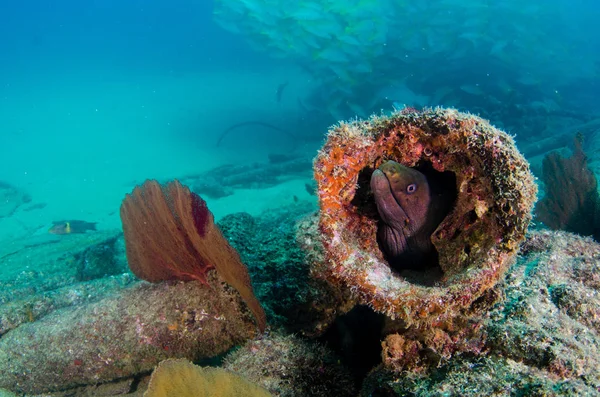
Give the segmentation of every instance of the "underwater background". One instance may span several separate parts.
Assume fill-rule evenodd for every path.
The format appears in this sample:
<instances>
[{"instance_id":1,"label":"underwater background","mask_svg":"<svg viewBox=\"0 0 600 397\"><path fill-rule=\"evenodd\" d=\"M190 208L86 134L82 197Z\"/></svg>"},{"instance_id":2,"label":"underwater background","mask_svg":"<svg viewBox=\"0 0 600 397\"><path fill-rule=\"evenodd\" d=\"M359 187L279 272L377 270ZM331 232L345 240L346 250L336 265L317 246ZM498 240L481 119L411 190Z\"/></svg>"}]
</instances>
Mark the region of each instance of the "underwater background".
<instances>
[{"instance_id":1,"label":"underwater background","mask_svg":"<svg viewBox=\"0 0 600 397\"><path fill-rule=\"evenodd\" d=\"M0 262L0 282L5 288L0 304L14 302L30 294L62 288L59 271L35 268L35 262L11 260L16 256L47 255L33 250L47 244L60 245L64 235L84 233L94 244L122 227L118 211L124 196L148 178L164 182L177 178L205 199L217 222L232 213L244 212L256 216L294 206L293 218L318 207L311 163L325 139L328 128L341 120L362 119L404 108L449 107L477 115L510 134L538 177L542 177L542 158L555 149L570 154L575 134L581 134L589 168L599 172L600 134L600 4L592 0L550 0L542 2L463 0L208 0L52 1L0 2ZM56 279L42 283L45 272ZM80 242L74 240L62 247L76 247ZM0 320L0 335L7 331Z\"/></svg>"},{"instance_id":2,"label":"underwater background","mask_svg":"<svg viewBox=\"0 0 600 397\"><path fill-rule=\"evenodd\" d=\"M35 2L3 3L0 14L1 126L0 180L25 190L34 203L46 205L40 210L15 214L19 221L0 218L0 238L27 235L57 219L86 219L97 222L99 228L120 227L115 209L125 193L146 178L177 178L228 163L243 165L253 161L267 161L267 155L296 153L313 156L329 126L339 120L391 110L393 106L450 106L478 114L515 136L521 145L569 132L598 117L600 59L599 8L593 1L554 1L542 3L463 1L307 1L291 2L247 0L241 1L180 1L174 4L150 1L112 2ZM288 182L270 192L249 190L209 204L218 217L234 209L256 213L269 201L284 202L292 196L308 199L303 183ZM231 130L217 146L221 134L233 125L251 121L264 122L288 132L253 124Z\"/></svg>"}]
</instances>

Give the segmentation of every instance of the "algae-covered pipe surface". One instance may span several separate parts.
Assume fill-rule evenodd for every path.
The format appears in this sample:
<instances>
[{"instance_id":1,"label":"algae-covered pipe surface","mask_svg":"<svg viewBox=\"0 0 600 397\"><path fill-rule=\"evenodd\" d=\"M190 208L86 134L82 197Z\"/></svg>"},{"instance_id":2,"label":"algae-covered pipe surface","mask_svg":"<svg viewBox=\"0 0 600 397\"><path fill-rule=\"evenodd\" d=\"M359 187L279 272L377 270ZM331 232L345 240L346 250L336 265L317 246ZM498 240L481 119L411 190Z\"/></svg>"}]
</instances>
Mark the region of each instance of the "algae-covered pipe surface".
<instances>
[{"instance_id":1,"label":"algae-covered pipe surface","mask_svg":"<svg viewBox=\"0 0 600 397\"><path fill-rule=\"evenodd\" d=\"M511 136L497 129L481 118L452 109L437 108L418 111L407 109L385 116L338 124L330 130L326 142L314 162L314 174L317 182L320 211L319 225L327 266L324 276L334 283L352 290L359 301L388 316L417 326L447 321L497 283L513 261L531 218L531 212L537 191L528 163L518 151ZM430 241L438 255L434 271L408 271L391 265L377 237L378 227L382 221L381 211L378 212L369 181L375 171L389 160L413 169L425 168L441 175L450 175L444 182L452 181L456 196L447 214L431 234Z\"/></svg>"}]
</instances>

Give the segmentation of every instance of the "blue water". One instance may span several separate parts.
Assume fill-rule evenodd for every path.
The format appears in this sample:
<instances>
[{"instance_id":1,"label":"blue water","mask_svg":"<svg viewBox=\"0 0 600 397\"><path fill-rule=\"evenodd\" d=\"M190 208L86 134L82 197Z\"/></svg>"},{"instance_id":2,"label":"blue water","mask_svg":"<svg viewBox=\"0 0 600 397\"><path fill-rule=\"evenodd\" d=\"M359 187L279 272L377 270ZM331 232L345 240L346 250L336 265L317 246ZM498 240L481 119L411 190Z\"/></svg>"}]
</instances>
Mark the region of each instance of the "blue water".
<instances>
[{"instance_id":1,"label":"blue water","mask_svg":"<svg viewBox=\"0 0 600 397\"><path fill-rule=\"evenodd\" d=\"M149 177L170 178L204 170L228 162L263 160L269 154L298 150L313 154L329 125L340 119L365 116L397 106L452 106L484 116L525 143L598 117L600 58L599 6L590 1L554 1L529 5L520 2L444 1L259 2L250 0L241 2L180 1L174 4L159 1L3 2L0 9L0 151L0 180L24 188L36 200L47 202L46 210L34 227L45 225L52 219L90 213L107 227L118 226L118 219L107 215L133 183ZM256 120L288 131L287 135L256 124L230 132L217 147L218 136L233 124ZM239 209L250 210L253 204L246 202Z\"/></svg>"},{"instance_id":2,"label":"blue water","mask_svg":"<svg viewBox=\"0 0 600 397\"><path fill-rule=\"evenodd\" d=\"M265 129L235 131L217 147L217 136L233 124L254 119L282 126L288 115L295 121L299 118L294 97L290 96L278 103L275 98L277 86L299 72L287 70L291 63L284 60L274 61L266 54L253 51L242 37L225 31L213 22L211 3L182 1L175 4L143 1L125 2L30 2L4 3L0 4L0 180L26 191L35 203L46 205L43 210L17 214L19 223L0 218L0 239L45 232L51 221L59 219L87 219L97 221L101 228L120 227L117 211L123 195L146 178L167 179L200 172L228 162L264 161L269 153L289 151L292 146L288 139ZM254 197L249 197L237 210L253 210ZM232 208L230 202L212 205L217 216L224 215L219 206ZM311 134L319 140L327 123ZM230 198L236 204L240 199Z\"/></svg>"},{"instance_id":3,"label":"blue water","mask_svg":"<svg viewBox=\"0 0 600 397\"><path fill-rule=\"evenodd\" d=\"M0 182L13 186L28 199L0 219L0 246L46 233L53 220L76 219L97 222L100 230L120 228L118 209L123 196L146 178L165 180L201 173L224 164L268 163L270 155L314 156L329 126L339 120L391 111L395 107L449 106L481 115L515 136L520 148L538 170L542 153L534 151L536 141L564 134L550 149L569 147L572 135L580 129L591 140L600 130L600 3L590 0L554 0L542 1L396 0L288 0L177 0L140 0L40 1L0 1ZM291 176L276 186L236 189L231 196L206 199L217 218L238 210L257 214L271 206L284 206L295 200L315 200L305 185L310 182L310 167L303 174Z\"/></svg>"},{"instance_id":4,"label":"blue water","mask_svg":"<svg viewBox=\"0 0 600 397\"><path fill-rule=\"evenodd\" d=\"M117 70L127 73L137 72L150 73L172 68L179 72L204 70L219 67L225 62L239 62L239 56L230 56L232 51L251 57L251 53L241 44L241 40L223 32L212 23L211 4L204 2L180 1L174 6L167 3L140 1L123 2L113 1L72 2L66 1L54 2L27 1L12 4L2 3L2 38L2 73L44 73L54 65L62 65L65 72L81 63L95 63L107 72Z\"/></svg>"}]
</instances>

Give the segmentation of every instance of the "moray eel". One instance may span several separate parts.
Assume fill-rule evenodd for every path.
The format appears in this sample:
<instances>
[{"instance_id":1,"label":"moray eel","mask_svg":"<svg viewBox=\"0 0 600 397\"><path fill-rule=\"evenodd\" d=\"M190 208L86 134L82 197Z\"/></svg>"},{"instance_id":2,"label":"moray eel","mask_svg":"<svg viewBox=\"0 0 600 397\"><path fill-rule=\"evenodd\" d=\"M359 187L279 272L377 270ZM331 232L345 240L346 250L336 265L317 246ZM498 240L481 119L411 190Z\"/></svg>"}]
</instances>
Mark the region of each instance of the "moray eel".
<instances>
[{"instance_id":1,"label":"moray eel","mask_svg":"<svg viewBox=\"0 0 600 397\"><path fill-rule=\"evenodd\" d=\"M386 259L392 267L398 270L410 269L421 270L431 267L437 260L437 253L431 242L430 236L447 214L450 202L444 194L436 191L435 186L431 186L427 176L420 171L402 165L394 161L386 161L372 175L370 184L380 218L377 234L378 242Z\"/></svg>"}]
</instances>

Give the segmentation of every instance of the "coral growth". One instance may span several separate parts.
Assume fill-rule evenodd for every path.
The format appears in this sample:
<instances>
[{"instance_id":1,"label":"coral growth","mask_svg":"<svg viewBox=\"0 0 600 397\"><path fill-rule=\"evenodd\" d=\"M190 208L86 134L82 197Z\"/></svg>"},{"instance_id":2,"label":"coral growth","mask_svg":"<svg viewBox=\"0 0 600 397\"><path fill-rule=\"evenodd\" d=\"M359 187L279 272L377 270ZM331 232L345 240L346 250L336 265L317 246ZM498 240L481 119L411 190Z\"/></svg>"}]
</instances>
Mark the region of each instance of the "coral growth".
<instances>
[{"instance_id":1,"label":"coral growth","mask_svg":"<svg viewBox=\"0 0 600 397\"><path fill-rule=\"evenodd\" d=\"M269 324L273 327L283 326L287 330L294 333L299 332L305 335L319 335L325 330L323 326L332 322L340 305L341 296L332 290L326 282L312 278L304 247L296 243L297 234L302 232L304 225L311 228L308 233L318 232L314 222L306 222L302 216L315 210L316 203L298 202L282 208L269 210L257 217L244 213L231 214L224 217L219 221L218 225L229 242L239 251L243 261L248 267L255 285L255 293L266 311ZM313 214L309 219L315 219Z\"/></svg>"},{"instance_id":2,"label":"coral growth","mask_svg":"<svg viewBox=\"0 0 600 397\"><path fill-rule=\"evenodd\" d=\"M406 335L390 335L386 341L384 364L370 374L363 386L362 396L378 395L395 396L440 396L451 395L472 396L493 395L578 396L597 395L600 388L600 304L598 298L600 290L600 245L590 239L563 232L532 232L523 244L519 258L497 287L504 299L470 320L480 328L478 341L462 336L452 338L446 345L454 344L464 354L445 357L429 365L428 371L413 371L427 363L417 361L426 357L420 345L433 346L432 342L418 336L412 340ZM411 369L407 376L399 375L399 369ZM445 334L438 331L440 338Z\"/></svg>"},{"instance_id":3,"label":"coral growth","mask_svg":"<svg viewBox=\"0 0 600 397\"><path fill-rule=\"evenodd\" d=\"M122 238L116 236L102 243L89 247L81 252L74 253L73 258L74 264L77 270L76 277L78 281L87 281L113 275L126 273L127 265L124 260L120 260L125 255L118 255L124 251Z\"/></svg>"},{"instance_id":4,"label":"coral growth","mask_svg":"<svg viewBox=\"0 0 600 397\"><path fill-rule=\"evenodd\" d=\"M213 216L202 199L176 180L163 186L156 181L150 180L135 188L133 192L124 199L121 208L121 216L126 244L127 258L131 269L135 275L142 279L153 282L165 280L199 280L206 283L206 273L215 268L220 277L238 291L254 315L260 330L264 330L266 323L265 313L253 293L249 275L237 252L229 244L215 224Z\"/></svg>"},{"instance_id":5,"label":"coral growth","mask_svg":"<svg viewBox=\"0 0 600 397\"><path fill-rule=\"evenodd\" d=\"M543 181L545 185L545 197L536 205L536 214L540 221L552 229L557 230L564 230L587 236L593 235L596 239L600 241L600 196L597 190L597 180L587 164L587 158L582 148L583 135L578 134L574 140L574 147L573 154L568 158L564 158L558 152L553 152L545 156L543 160Z\"/></svg>"},{"instance_id":6,"label":"coral growth","mask_svg":"<svg viewBox=\"0 0 600 397\"><path fill-rule=\"evenodd\" d=\"M600 291L600 245L591 239L562 232L544 232L531 233L521 250L522 256L501 285L507 298L489 313L484 329L486 336L486 347L492 352L546 371L552 376L567 379L581 379L590 387L600 391L600 302L598 298Z\"/></svg>"},{"instance_id":7,"label":"coral growth","mask_svg":"<svg viewBox=\"0 0 600 397\"><path fill-rule=\"evenodd\" d=\"M199 367L184 359L170 359L161 362L153 373L148 388L143 397L195 397L199 396L210 397L266 397L271 396L265 389L250 382L236 374L220 368L204 367Z\"/></svg>"},{"instance_id":8,"label":"coral growth","mask_svg":"<svg viewBox=\"0 0 600 397\"><path fill-rule=\"evenodd\" d=\"M242 375L248 379L266 388L274 395L284 397L350 397L356 395L355 387L349 371L339 363L339 358L329 349L317 343L306 341L295 336L272 333L259 340L250 341L240 349L228 355L225 360L224 367Z\"/></svg>"},{"instance_id":9,"label":"coral growth","mask_svg":"<svg viewBox=\"0 0 600 397\"><path fill-rule=\"evenodd\" d=\"M453 396L470 397L493 396L591 396L596 395L595 390L587 386L582 379L565 379L549 376L544 372L513 360L496 357L482 357L463 356L434 370L426 375L414 375L400 376L380 368L372 372L365 382L359 396L363 397L380 396L442 397Z\"/></svg>"},{"instance_id":10,"label":"coral growth","mask_svg":"<svg viewBox=\"0 0 600 397\"><path fill-rule=\"evenodd\" d=\"M326 143L314 162L314 173L318 186L321 240L325 250L325 263L322 275L332 282L354 292L359 301L388 316L418 327L445 323L469 306L487 290L498 282L513 260L531 218L530 212L536 197L536 187L527 163L517 150L511 137L495 128L481 118L449 109L429 109L422 112L406 109L390 116L339 124L330 131ZM369 189L369 180L374 170L387 160L393 160L407 167L425 169L443 179L454 181L457 196L454 207L430 237L438 255L437 273L397 272L386 262L378 245L376 235L378 218Z\"/></svg>"}]
</instances>

